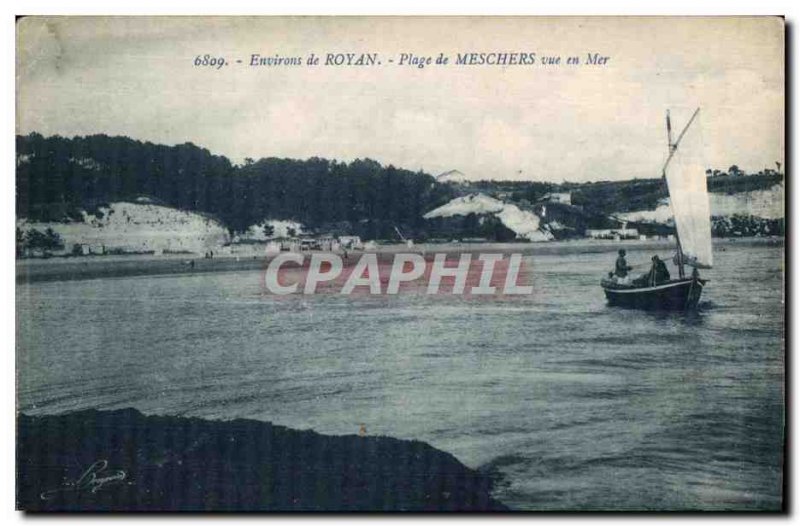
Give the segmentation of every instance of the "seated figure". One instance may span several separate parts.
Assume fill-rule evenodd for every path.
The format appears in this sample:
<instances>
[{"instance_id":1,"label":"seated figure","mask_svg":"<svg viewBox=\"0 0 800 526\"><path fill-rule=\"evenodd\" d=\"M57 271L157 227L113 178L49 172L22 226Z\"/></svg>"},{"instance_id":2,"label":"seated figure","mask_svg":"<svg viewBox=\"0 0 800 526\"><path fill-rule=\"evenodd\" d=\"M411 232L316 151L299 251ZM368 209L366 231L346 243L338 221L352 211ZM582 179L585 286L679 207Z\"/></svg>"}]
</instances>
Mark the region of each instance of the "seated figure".
<instances>
[{"instance_id":1,"label":"seated figure","mask_svg":"<svg viewBox=\"0 0 800 526\"><path fill-rule=\"evenodd\" d=\"M670 274L663 260L661 260L656 254L652 258L652 265L650 271L633 281L636 286L655 286L666 282L670 280Z\"/></svg>"}]
</instances>

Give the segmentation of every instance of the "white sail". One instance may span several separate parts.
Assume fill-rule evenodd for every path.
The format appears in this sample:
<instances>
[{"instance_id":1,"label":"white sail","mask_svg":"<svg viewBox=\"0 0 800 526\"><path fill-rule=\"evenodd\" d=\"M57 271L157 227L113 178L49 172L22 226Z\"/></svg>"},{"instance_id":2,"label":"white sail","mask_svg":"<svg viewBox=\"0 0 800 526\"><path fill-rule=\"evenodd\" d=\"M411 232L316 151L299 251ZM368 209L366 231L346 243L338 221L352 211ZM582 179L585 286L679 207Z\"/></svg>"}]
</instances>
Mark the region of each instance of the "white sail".
<instances>
[{"instance_id":1,"label":"white sail","mask_svg":"<svg viewBox=\"0 0 800 526\"><path fill-rule=\"evenodd\" d=\"M712 257L710 207L706 179L702 137L698 115L679 138L677 148L665 169L672 210L685 264L708 269L712 266Z\"/></svg>"}]
</instances>

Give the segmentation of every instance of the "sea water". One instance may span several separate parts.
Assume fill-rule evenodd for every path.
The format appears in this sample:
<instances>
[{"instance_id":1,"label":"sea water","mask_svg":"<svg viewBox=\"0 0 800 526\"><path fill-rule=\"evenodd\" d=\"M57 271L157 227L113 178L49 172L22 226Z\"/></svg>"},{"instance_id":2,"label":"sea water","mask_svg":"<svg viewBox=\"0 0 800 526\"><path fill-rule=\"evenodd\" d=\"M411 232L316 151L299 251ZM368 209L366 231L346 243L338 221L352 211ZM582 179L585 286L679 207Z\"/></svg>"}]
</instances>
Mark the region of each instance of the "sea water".
<instances>
[{"instance_id":1,"label":"sea water","mask_svg":"<svg viewBox=\"0 0 800 526\"><path fill-rule=\"evenodd\" d=\"M729 243L715 247L715 268L702 273L709 279L696 314L649 313L608 307L598 282L613 267L616 247L590 252L552 250L531 257L532 295L517 297L470 298L465 296L413 294L386 296L324 294L281 297L265 294L261 271L154 276L22 284L16 288L18 409L29 414L48 414L86 408L107 409L133 407L145 413L193 416L215 419L252 418L328 434L370 434L422 440L451 453L467 465L497 474L496 497L513 508L534 510L675 509L777 509L781 503L784 406L783 247ZM644 273L654 250L630 248L627 260ZM512 251L529 250L530 245L514 245Z\"/></svg>"}]
</instances>

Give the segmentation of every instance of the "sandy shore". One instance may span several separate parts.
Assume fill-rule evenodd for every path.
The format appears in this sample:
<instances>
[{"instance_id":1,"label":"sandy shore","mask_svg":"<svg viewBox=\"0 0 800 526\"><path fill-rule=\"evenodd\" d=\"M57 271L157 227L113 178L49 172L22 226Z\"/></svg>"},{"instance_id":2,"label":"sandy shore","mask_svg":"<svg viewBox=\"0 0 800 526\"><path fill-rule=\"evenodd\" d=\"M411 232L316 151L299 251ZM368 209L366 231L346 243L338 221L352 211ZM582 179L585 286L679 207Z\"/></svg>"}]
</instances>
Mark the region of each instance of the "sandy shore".
<instances>
[{"instance_id":1,"label":"sandy shore","mask_svg":"<svg viewBox=\"0 0 800 526\"><path fill-rule=\"evenodd\" d=\"M491 477L463 465L453 456L421 442L369 436L328 436L309 431L299 431L254 420L211 421L196 418L145 416L132 408L112 411L87 410L60 415L32 417L19 414L17 421L17 508L30 511L93 510L144 511L502 511L508 508L490 497Z\"/></svg>"},{"instance_id":2,"label":"sandy shore","mask_svg":"<svg viewBox=\"0 0 800 526\"><path fill-rule=\"evenodd\" d=\"M66 257L18 260L16 264L16 283L121 277L128 276L181 274L235 271L264 270L272 256L250 254L245 256L219 256L209 259L194 255L151 256L147 255ZM404 252L414 252L422 254L431 260L435 253L519 252L531 255L559 255L585 253L614 252L620 248L629 250L648 249L663 251L674 251L674 243L666 240L630 240L622 241L581 239L570 241L539 243L458 243L418 245L409 248L405 245L384 245L373 251L378 254L379 261L391 261L393 254ZM734 245L762 246L783 244L783 238L714 239L714 247L722 247ZM353 251L345 262L345 266L354 265L362 251Z\"/></svg>"}]
</instances>

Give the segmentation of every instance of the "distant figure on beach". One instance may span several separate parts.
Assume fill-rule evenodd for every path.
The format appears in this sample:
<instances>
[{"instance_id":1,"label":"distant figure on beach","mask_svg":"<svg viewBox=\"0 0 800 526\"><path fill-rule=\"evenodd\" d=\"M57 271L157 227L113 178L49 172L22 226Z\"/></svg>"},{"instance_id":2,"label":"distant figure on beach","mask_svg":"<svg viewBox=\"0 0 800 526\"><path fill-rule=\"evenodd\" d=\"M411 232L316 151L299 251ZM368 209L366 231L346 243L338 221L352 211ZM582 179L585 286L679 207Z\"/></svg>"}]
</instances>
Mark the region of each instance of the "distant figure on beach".
<instances>
[{"instance_id":1,"label":"distant figure on beach","mask_svg":"<svg viewBox=\"0 0 800 526\"><path fill-rule=\"evenodd\" d=\"M363 437L366 436L367 433L366 428L364 423L360 424L359 432L359 436Z\"/></svg>"},{"instance_id":2,"label":"distant figure on beach","mask_svg":"<svg viewBox=\"0 0 800 526\"><path fill-rule=\"evenodd\" d=\"M194 269L195 265L195 264L194 260L190 260L189 265L192 270Z\"/></svg>"},{"instance_id":3,"label":"distant figure on beach","mask_svg":"<svg viewBox=\"0 0 800 526\"><path fill-rule=\"evenodd\" d=\"M615 264L615 269L614 273L618 283L629 283L628 272L633 269L627 263L625 256L626 256L626 252L623 248L618 251L618 257Z\"/></svg>"}]
</instances>

